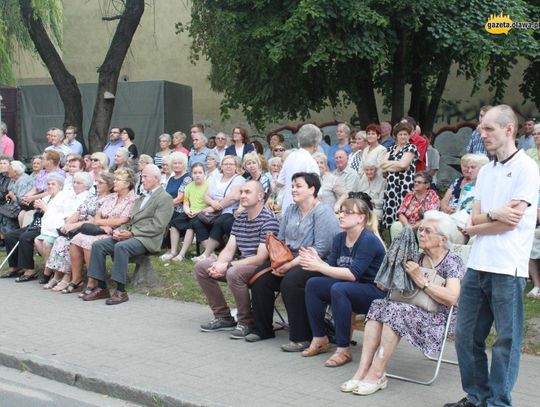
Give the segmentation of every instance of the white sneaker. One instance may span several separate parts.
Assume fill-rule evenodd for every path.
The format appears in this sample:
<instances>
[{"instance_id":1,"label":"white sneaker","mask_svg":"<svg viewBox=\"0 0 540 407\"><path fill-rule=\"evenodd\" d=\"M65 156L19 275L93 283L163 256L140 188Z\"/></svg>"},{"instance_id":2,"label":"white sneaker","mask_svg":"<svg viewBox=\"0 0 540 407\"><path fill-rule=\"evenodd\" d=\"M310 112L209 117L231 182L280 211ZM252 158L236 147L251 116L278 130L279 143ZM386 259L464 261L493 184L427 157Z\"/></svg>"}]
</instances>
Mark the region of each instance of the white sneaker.
<instances>
[{"instance_id":1,"label":"white sneaker","mask_svg":"<svg viewBox=\"0 0 540 407\"><path fill-rule=\"evenodd\" d=\"M540 298L540 287L534 287L527 295L527 297L532 298Z\"/></svg>"},{"instance_id":2,"label":"white sneaker","mask_svg":"<svg viewBox=\"0 0 540 407\"><path fill-rule=\"evenodd\" d=\"M184 258L183 256L179 254L180 255L176 255L178 256L172 258L171 260L174 262L181 262L185 259Z\"/></svg>"},{"instance_id":3,"label":"white sneaker","mask_svg":"<svg viewBox=\"0 0 540 407\"><path fill-rule=\"evenodd\" d=\"M175 254L177 253L167 253L159 257L162 261L166 261L170 260L177 255Z\"/></svg>"}]
</instances>

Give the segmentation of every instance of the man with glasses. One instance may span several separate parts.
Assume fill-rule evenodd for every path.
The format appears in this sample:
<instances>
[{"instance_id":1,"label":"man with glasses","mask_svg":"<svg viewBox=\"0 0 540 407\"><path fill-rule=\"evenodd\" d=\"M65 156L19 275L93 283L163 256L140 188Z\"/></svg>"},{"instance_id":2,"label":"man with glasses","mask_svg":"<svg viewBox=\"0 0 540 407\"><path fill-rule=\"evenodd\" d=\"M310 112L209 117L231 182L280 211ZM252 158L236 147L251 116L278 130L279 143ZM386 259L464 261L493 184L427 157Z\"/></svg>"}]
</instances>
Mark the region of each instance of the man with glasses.
<instances>
[{"instance_id":1,"label":"man with glasses","mask_svg":"<svg viewBox=\"0 0 540 407\"><path fill-rule=\"evenodd\" d=\"M83 155L83 147L81 143L76 139L78 132L76 127L72 126L68 126L65 130L65 138L64 142L67 147L75 154L82 157Z\"/></svg>"},{"instance_id":2,"label":"man with glasses","mask_svg":"<svg viewBox=\"0 0 540 407\"><path fill-rule=\"evenodd\" d=\"M219 132L215 137L215 146L212 150L213 153L218 157L219 161L220 162L221 162L225 155L225 151L227 147L227 137L224 132Z\"/></svg>"},{"instance_id":3,"label":"man with glasses","mask_svg":"<svg viewBox=\"0 0 540 407\"><path fill-rule=\"evenodd\" d=\"M123 147L123 142L120 138L120 132L121 134L120 128L116 127L110 129L109 137L109 141L104 148L103 151L107 156L109 160L109 168L112 168L115 164L115 154L119 147Z\"/></svg>"}]
</instances>

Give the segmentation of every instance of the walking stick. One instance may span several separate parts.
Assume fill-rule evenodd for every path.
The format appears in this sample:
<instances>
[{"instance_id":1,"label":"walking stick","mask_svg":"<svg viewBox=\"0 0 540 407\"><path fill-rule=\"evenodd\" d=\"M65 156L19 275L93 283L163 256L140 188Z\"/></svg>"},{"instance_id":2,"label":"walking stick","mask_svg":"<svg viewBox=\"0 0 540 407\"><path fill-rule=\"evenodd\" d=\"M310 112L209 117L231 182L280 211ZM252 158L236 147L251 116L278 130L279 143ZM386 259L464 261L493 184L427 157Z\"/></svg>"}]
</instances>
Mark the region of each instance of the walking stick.
<instances>
[{"instance_id":1,"label":"walking stick","mask_svg":"<svg viewBox=\"0 0 540 407\"><path fill-rule=\"evenodd\" d=\"M1 271L5 263L7 262L9 258L17 248L18 247L20 242L18 241L16 244L9 253L4 260L0 265L0 271Z\"/></svg>"}]
</instances>

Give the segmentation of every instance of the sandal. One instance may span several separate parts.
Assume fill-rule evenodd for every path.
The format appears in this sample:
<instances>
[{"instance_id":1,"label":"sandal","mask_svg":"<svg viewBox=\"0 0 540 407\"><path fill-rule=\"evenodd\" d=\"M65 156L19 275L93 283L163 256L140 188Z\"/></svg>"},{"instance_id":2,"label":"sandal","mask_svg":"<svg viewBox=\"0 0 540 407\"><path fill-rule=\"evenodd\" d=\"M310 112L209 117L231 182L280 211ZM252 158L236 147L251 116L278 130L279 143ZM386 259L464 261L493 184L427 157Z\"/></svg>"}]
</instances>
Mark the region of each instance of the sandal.
<instances>
[{"instance_id":1,"label":"sandal","mask_svg":"<svg viewBox=\"0 0 540 407\"><path fill-rule=\"evenodd\" d=\"M178 255L172 258L171 260L174 262L182 262L184 260L184 256L183 256L179 254Z\"/></svg>"},{"instance_id":2,"label":"sandal","mask_svg":"<svg viewBox=\"0 0 540 407\"><path fill-rule=\"evenodd\" d=\"M15 281L17 283L26 282L34 280L38 278L38 277L37 273L34 273L30 275L23 275L16 278Z\"/></svg>"},{"instance_id":3,"label":"sandal","mask_svg":"<svg viewBox=\"0 0 540 407\"><path fill-rule=\"evenodd\" d=\"M326 368L327 367L338 367L348 363L352 360L352 355L347 353L343 352L336 351L325 363Z\"/></svg>"},{"instance_id":4,"label":"sandal","mask_svg":"<svg viewBox=\"0 0 540 407\"><path fill-rule=\"evenodd\" d=\"M69 284L69 282L65 280L61 280L56 286L52 288L52 291L56 292L60 292L67 288L67 287Z\"/></svg>"},{"instance_id":5,"label":"sandal","mask_svg":"<svg viewBox=\"0 0 540 407\"><path fill-rule=\"evenodd\" d=\"M84 290L79 293L78 296L79 298L83 298L84 296L89 294L93 291L93 287L89 287L87 286Z\"/></svg>"},{"instance_id":6,"label":"sandal","mask_svg":"<svg viewBox=\"0 0 540 407\"><path fill-rule=\"evenodd\" d=\"M47 284L49 281L53 276L53 274L48 274L50 275L44 274L43 274L41 278L39 280L39 284Z\"/></svg>"},{"instance_id":7,"label":"sandal","mask_svg":"<svg viewBox=\"0 0 540 407\"><path fill-rule=\"evenodd\" d=\"M48 283L43 286L43 289L51 289L56 286L56 285L60 283L60 280L59 280L55 278L51 278Z\"/></svg>"},{"instance_id":8,"label":"sandal","mask_svg":"<svg viewBox=\"0 0 540 407\"><path fill-rule=\"evenodd\" d=\"M63 295L64 294L67 294L77 292L82 290L82 288L83 280L81 279L78 283L70 282L67 287L62 290Z\"/></svg>"},{"instance_id":9,"label":"sandal","mask_svg":"<svg viewBox=\"0 0 540 407\"><path fill-rule=\"evenodd\" d=\"M309 347L303 351L302 350L302 355L305 357L309 357L317 355L323 353L328 352L330 348L330 345L328 339L325 341L318 341L312 340L312 341Z\"/></svg>"}]
</instances>

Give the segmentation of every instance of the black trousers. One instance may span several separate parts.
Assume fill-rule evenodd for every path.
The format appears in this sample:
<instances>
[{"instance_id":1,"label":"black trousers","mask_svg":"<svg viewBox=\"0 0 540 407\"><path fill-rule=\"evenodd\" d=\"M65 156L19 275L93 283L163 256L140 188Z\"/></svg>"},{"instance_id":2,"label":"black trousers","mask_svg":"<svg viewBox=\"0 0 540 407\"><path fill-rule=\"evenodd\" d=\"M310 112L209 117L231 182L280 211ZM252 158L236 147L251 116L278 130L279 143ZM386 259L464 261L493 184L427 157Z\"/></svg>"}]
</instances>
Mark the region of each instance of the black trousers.
<instances>
[{"instance_id":1,"label":"black trousers","mask_svg":"<svg viewBox=\"0 0 540 407\"><path fill-rule=\"evenodd\" d=\"M312 277L322 276L322 274L317 272L304 271L299 265L287 272L284 277L277 276L269 272L259 277L252 285L252 301L253 313L255 321L255 331L263 338L270 338L275 336L273 329L273 319L275 292L280 290L286 308L289 326L289 339L294 342L310 341L312 338L312 333L307 314L305 302L305 286L308 280ZM259 267L257 271L270 266L267 263Z\"/></svg>"},{"instance_id":2,"label":"black trousers","mask_svg":"<svg viewBox=\"0 0 540 407\"><path fill-rule=\"evenodd\" d=\"M10 267L21 269L34 269L35 266L33 257L34 247L34 240L40 233L39 229L26 230L29 228L24 228L22 229L17 229L10 232L5 236L5 240L6 252L9 254L18 241L19 245L17 248L9 258L8 263Z\"/></svg>"},{"instance_id":3,"label":"black trousers","mask_svg":"<svg viewBox=\"0 0 540 407\"><path fill-rule=\"evenodd\" d=\"M209 225L202 222L196 217L191 220L190 224L192 229L193 228L197 238L197 241L201 242L211 238L217 241L222 241L225 236L229 236L235 219L233 215L229 213L224 214L216 218L213 224Z\"/></svg>"}]
</instances>

